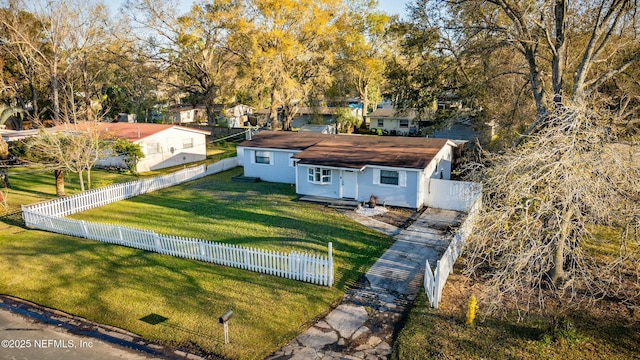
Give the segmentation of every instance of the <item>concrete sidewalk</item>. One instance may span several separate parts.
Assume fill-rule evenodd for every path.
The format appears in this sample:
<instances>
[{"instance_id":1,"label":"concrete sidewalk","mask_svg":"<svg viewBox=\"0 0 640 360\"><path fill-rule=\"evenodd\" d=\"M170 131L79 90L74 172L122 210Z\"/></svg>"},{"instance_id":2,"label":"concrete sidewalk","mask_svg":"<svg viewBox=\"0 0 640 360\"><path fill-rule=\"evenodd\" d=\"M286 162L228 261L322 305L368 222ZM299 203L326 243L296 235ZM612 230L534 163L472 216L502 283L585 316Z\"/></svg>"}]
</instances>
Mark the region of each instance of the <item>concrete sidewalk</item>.
<instances>
[{"instance_id":1,"label":"concrete sidewalk","mask_svg":"<svg viewBox=\"0 0 640 360\"><path fill-rule=\"evenodd\" d=\"M464 214L459 212L428 208L407 230L401 230L373 219L354 214L347 216L370 227L394 236L395 242L365 274L364 279L346 293L340 305L321 320L281 349L267 358L271 360L298 359L388 359L395 330L421 288L424 272L425 260L435 264L448 245L452 237L450 227L462 223Z\"/></svg>"}]
</instances>

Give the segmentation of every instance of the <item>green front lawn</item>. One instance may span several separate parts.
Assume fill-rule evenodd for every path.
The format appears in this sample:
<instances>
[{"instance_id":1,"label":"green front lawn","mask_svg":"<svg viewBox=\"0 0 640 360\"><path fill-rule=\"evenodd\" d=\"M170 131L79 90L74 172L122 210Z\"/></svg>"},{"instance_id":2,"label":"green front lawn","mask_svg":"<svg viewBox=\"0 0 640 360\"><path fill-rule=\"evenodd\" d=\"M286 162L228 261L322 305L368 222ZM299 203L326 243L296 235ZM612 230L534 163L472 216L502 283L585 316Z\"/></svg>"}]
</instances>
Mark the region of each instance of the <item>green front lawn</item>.
<instances>
[{"instance_id":1,"label":"green front lawn","mask_svg":"<svg viewBox=\"0 0 640 360\"><path fill-rule=\"evenodd\" d=\"M270 183L234 183L230 178L241 173L241 168L75 215L74 217L92 221L108 222L150 229L163 233L283 251L300 250L325 255L328 242L333 242L335 263L335 287L328 288L251 272L75 238L20 228L0 222L0 292L22 298L96 321L124 328L151 340L196 351L240 359L261 359L289 341L339 301L347 288L359 278L393 241L324 207L297 202L293 186ZM234 316L230 323L230 345L222 344L222 327L216 320L226 309L234 309ZM139 319L152 314L168 319L155 325Z\"/></svg>"}]
</instances>

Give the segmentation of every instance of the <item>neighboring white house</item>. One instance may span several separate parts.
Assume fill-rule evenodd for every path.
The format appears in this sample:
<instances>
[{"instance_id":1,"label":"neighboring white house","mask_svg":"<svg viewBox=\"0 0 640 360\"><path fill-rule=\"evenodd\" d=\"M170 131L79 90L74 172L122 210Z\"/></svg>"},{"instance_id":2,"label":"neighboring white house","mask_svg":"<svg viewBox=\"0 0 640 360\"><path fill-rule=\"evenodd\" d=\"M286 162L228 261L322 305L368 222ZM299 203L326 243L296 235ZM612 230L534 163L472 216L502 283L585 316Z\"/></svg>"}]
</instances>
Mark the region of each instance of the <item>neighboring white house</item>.
<instances>
[{"instance_id":1,"label":"neighboring white house","mask_svg":"<svg viewBox=\"0 0 640 360\"><path fill-rule=\"evenodd\" d=\"M104 133L104 138L110 139L117 138L123 138L140 145L145 157L138 162L137 171L142 172L186 164L206 159L206 137L210 132L180 126L148 123L85 123L70 125L62 125L52 128L58 131L84 131L91 126L97 126L97 130ZM97 162L96 167L117 167L126 168L124 161L118 156L111 156Z\"/></svg>"},{"instance_id":2,"label":"neighboring white house","mask_svg":"<svg viewBox=\"0 0 640 360\"><path fill-rule=\"evenodd\" d=\"M258 177L266 181L295 184L298 195L312 195L338 199L343 198L368 201L371 195L377 196L380 202L388 205L410 208L420 208L424 206L430 193L430 179L450 179L455 143L445 139L412 138L301 133L263 131L238 145L238 155L240 162L244 167L244 175L250 177Z\"/></svg>"},{"instance_id":3,"label":"neighboring white house","mask_svg":"<svg viewBox=\"0 0 640 360\"><path fill-rule=\"evenodd\" d=\"M299 132L309 132L313 133L330 134L335 134L337 133L335 124L330 125L308 124L304 124L299 130Z\"/></svg>"},{"instance_id":4,"label":"neighboring white house","mask_svg":"<svg viewBox=\"0 0 640 360\"><path fill-rule=\"evenodd\" d=\"M118 113L117 121L120 122L135 123L137 115L136 114L124 113L120 113L119 115Z\"/></svg>"},{"instance_id":5,"label":"neighboring white house","mask_svg":"<svg viewBox=\"0 0 640 360\"><path fill-rule=\"evenodd\" d=\"M174 122L181 124L197 122L201 119L206 117L206 108L202 105L198 105L181 104L173 106L169 109L173 123Z\"/></svg>"},{"instance_id":6,"label":"neighboring white house","mask_svg":"<svg viewBox=\"0 0 640 360\"><path fill-rule=\"evenodd\" d=\"M418 130L418 121L416 118L416 110L408 110L405 112L399 112L392 108L380 108L367 115L367 121L370 128L386 130L391 135L404 135L417 134Z\"/></svg>"}]
</instances>

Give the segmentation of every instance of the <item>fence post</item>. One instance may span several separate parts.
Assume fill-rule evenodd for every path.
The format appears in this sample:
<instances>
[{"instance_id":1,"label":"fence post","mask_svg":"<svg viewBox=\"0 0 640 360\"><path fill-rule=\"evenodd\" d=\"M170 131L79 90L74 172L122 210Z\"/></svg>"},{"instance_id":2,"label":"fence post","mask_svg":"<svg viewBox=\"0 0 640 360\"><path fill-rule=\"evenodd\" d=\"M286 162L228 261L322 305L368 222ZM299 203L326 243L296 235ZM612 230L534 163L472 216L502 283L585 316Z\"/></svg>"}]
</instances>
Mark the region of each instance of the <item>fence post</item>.
<instances>
[{"instance_id":1,"label":"fence post","mask_svg":"<svg viewBox=\"0 0 640 360\"><path fill-rule=\"evenodd\" d=\"M434 308L437 309L440 301L441 293L440 280L441 282L441 267L440 269L441 262L442 261L438 260L434 276Z\"/></svg>"},{"instance_id":2,"label":"fence post","mask_svg":"<svg viewBox=\"0 0 640 360\"><path fill-rule=\"evenodd\" d=\"M305 275L306 265L306 256L304 256L301 254L298 255L299 263L299 278L298 280L307 282L306 281Z\"/></svg>"},{"instance_id":3,"label":"fence post","mask_svg":"<svg viewBox=\"0 0 640 360\"><path fill-rule=\"evenodd\" d=\"M203 242L201 239L198 243L202 261L207 261L211 262L206 253L204 240Z\"/></svg>"},{"instance_id":4,"label":"fence post","mask_svg":"<svg viewBox=\"0 0 640 360\"><path fill-rule=\"evenodd\" d=\"M154 232L153 235L155 245L156 249L156 252L161 253L162 253L162 249L159 236L158 234Z\"/></svg>"},{"instance_id":5,"label":"fence post","mask_svg":"<svg viewBox=\"0 0 640 360\"><path fill-rule=\"evenodd\" d=\"M249 254L249 250L248 248L244 248L243 250L244 262L245 269L251 269L250 264Z\"/></svg>"},{"instance_id":6,"label":"fence post","mask_svg":"<svg viewBox=\"0 0 640 360\"><path fill-rule=\"evenodd\" d=\"M326 286L332 287L334 279L334 269L333 256L332 254L333 250L332 246L332 242L328 242L328 273L326 274L327 282Z\"/></svg>"},{"instance_id":7,"label":"fence post","mask_svg":"<svg viewBox=\"0 0 640 360\"><path fill-rule=\"evenodd\" d=\"M84 220L81 221L81 225L83 236L83 237L88 238L88 232L86 224Z\"/></svg>"}]
</instances>

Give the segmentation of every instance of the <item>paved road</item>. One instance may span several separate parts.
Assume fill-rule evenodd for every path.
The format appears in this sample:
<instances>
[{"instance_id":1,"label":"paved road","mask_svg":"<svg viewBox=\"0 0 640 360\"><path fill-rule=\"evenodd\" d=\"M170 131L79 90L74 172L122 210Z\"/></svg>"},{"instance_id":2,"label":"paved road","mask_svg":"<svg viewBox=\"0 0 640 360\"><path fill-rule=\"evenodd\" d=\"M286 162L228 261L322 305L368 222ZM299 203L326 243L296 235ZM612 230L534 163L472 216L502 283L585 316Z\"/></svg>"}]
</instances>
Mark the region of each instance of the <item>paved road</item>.
<instances>
[{"instance_id":1,"label":"paved road","mask_svg":"<svg viewBox=\"0 0 640 360\"><path fill-rule=\"evenodd\" d=\"M56 326L40 323L33 320L0 308L0 360L74 360L87 359L102 360L123 359L138 360L154 358L141 353L119 347L93 338L74 335Z\"/></svg>"}]
</instances>

